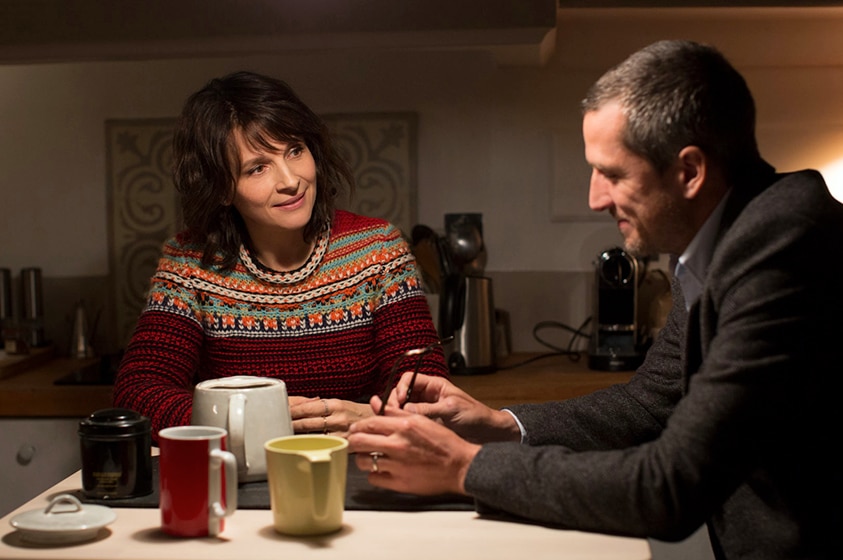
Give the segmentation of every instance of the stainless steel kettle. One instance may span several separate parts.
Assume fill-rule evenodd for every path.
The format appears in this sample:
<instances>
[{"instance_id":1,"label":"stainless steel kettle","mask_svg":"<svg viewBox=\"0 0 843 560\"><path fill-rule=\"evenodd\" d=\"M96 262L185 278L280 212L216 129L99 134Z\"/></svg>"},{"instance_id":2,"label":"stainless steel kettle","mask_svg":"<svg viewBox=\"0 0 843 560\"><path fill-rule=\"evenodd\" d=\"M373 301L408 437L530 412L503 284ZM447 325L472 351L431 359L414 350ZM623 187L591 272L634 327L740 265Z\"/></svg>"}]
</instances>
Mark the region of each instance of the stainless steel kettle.
<instances>
[{"instance_id":1,"label":"stainless steel kettle","mask_svg":"<svg viewBox=\"0 0 843 560\"><path fill-rule=\"evenodd\" d=\"M444 350L451 374L458 375L469 375L491 373L497 370L495 340L496 324L492 282L491 278L480 276L470 276L454 273L445 278L440 296L439 321L439 334L442 339L453 335L453 341L445 346Z\"/></svg>"},{"instance_id":2,"label":"stainless steel kettle","mask_svg":"<svg viewBox=\"0 0 843 560\"><path fill-rule=\"evenodd\" d=\"M83 302L78 301L74 312L73 327L71 341L70 356L73 358L87 358L94 357L95 353L91 345L91 333L89 332L85 308Z\"/></svg>"}]
</instances>

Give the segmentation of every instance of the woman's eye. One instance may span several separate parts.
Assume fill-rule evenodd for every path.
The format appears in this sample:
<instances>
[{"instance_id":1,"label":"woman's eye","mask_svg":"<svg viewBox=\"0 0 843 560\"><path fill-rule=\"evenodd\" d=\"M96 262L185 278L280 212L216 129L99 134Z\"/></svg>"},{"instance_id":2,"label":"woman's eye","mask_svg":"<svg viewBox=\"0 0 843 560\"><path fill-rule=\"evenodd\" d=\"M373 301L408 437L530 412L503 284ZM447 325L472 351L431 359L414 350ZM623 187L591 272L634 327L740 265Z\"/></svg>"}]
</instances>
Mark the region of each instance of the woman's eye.
<instances>
[{"instance_id":1,"label":"woman's eye","mask_svg":"<svg viewBox=\"0 0 843 560\"><path fill-rule=\"evenodd\" d=\"M291 147L288 152L289 156L292 157L297 157L301 155L303 151L303 150L302 146L297 145L292 147Z\"/></svg>"},{"instance_id":2,"label":"woman's eye","mask_svg":"<svg viewBox=\"0 0 843 560\"><path fill-rule=\"evenodd\" d=\"M248 172L249 175L253 175L258 174L264 171L266 167L265 165L261 164L260 164L251 168Z\"/></svg>"}]
</instances>

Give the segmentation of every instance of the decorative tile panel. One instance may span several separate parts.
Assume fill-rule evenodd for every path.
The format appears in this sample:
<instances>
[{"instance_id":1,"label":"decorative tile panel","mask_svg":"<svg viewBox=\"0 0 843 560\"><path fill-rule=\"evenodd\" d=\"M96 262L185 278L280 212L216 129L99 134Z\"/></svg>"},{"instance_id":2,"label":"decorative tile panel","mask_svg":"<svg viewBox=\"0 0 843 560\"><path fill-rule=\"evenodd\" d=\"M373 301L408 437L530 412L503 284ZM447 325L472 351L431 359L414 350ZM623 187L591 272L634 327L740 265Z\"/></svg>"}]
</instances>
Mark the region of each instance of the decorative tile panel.
<instances>
[{"instance_id":1,"label":"decorative tile panel","mask_svg":"<svg viewBox=\"0 0 843 560\"><path fill-rule=\"evenodd\" d=\"M332 114L323 117L332 131L341 151L349 162L355 174L356 190L351 200L342 200L338 206L362 215L384 218L393 223L408 237L417 220L417 117L415 113L392 113Z\"/></svg>"},{"instance_id":2,"label":"decorative tile panel","mask_svg":"<svg viewBox=\"0 0 843 560\"><path fill-rule=\"evenodd\" d=\"M106 120L108 213L110 270L115 308L117 340L120 347L125 347L134 329L137 318L144 305L150 278L154 274L164 241L174 234L180 222L176 191L172 181L172 155L171 148L174 119L140 119L136 120Z\"/></svg>"}]
</instances>

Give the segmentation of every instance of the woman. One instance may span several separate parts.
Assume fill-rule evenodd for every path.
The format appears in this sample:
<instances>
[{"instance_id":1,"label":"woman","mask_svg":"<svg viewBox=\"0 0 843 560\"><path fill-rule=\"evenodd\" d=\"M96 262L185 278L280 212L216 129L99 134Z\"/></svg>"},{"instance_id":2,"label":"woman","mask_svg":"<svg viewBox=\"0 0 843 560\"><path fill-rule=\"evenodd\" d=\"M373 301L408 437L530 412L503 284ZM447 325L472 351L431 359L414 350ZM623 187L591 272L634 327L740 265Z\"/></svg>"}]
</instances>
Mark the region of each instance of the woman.
<instances>
[{"instance_id":1,"label":"woman","mask_svg":"<svg viewBox=\"0 0 843 560\"><path fill-rule=\"evenodd\" d=\"M403 352L438 340L410 250L397 229L385 221L334 209L338 193L353 189L353 175L333 145L325 125L282 81L253 73L241 72L213 80L189 98L176 125L173 144L175 184L180 196L186 229L166 243L145 306L122 362L115 384L114 405L138 411L151 419L154 433L167 426L190 424L193 386L201 380L237 375L276 377L286 382L294 431L346 434L351 423L372 413L368 399L386 389L390 369ZM425 356L420 371L435 375L448 376L441 348Z\"/></svg>"}]
</instances>

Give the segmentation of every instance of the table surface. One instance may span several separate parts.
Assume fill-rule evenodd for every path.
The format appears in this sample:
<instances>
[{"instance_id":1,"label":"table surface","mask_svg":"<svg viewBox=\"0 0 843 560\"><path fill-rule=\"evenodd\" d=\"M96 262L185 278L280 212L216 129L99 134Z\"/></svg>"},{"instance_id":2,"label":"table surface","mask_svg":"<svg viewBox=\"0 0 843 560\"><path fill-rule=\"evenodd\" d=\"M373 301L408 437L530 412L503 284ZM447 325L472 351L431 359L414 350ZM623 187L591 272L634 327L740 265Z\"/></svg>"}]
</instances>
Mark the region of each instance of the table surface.
<instances>
[{"instance_id":1,"label":"table surface","mask_svg":"<svg viewBox=\"0 0 843 560\"><path fill-rule=\"evenodd\" d=\"M343 528L337 533L315 537L293 537L280 535L272 528L272 516L270 510L239 510L226 520L225 529L218 537L182 539L167 536L160 529L160 510L156 508L139 509L115 508L117 520L100 531L94 540L65 546L48 546L28 544L10 524L12 518L22 512L46 507L51 497L63 492L71 492L81 488L81 479L78 471L0 520L0 559L116 560L121 559L188 560L241 559L256 560L342 558L368 560L425 560L451 558L486 560L524 558L526 553L531 560L575 558L581 560L650 559L650 548L646 540L555 529L538 525L481 517L472 511L425 511L421 512L345 511Z\"/></svg>"},{"instance_id":2,"label":"table surface","mask_svg":"<svg viewBox=\"0 0 843 560\"><path fill-rule=\"evenodd\" d=\"M159 509L116 508L117 521L101 531L94 541L59 547L45 547L25 543L9 521L20 512L45 508L53 495L82 488L78 471L0 520L0 558L41 559L132 559L178 560L226 558L270 559L285 558L360 558L364 560L454 558L489 560L522 557L527 549L532 560L548 558L643 559L651 557L648 541L548 528L543 526L481 517L471 511L427 511L421 512L345 511L343 528L337 533L320 537L297 538L279 535L273 529L269 510L240 510L226 520L226 529L218 538L177 539L164 535L159 529ZM569 398L628 380L631 372L600 372L588 370L585 357L575 362L562 355L535 360L536 354L513 354L495 374L453 377L455 383L489 406L498 407L519 402L534 402ZM55 386L52 381L82 364L73 360L55 360L48 364L0 381L0 409L5 416L84 416L97 409L110 406L111 386Z\"/></svg>"},{"instance_id":3,"label":"table surface","mask_svg":"<svg viewBox=\"0 0 843 560\"><path fill-rule=\"evenodd\" d=\"M628 381L634 372L626 371L597 371L588 369L586 354L578 354L574 360L570 356L558 354L550 355L530 353L516 353L507 357L495 373L483 375L463 376L452 376L453 382L474 397L492 408L498 408L517 403L529 403L562 400L590 393L603 388Z\"/></svg>"},{"instance_id":4,"label":"table surface","mask_svg":"<svg viewBox=\"0 0 843 560\"><path fill-rule=\"evenodd\" d=\"M113 385L55 385L56 380L72 372L97 363L98 359L57 358L0 380L0 417L86 417L96 410L112 407Z\"/></svg>"},{"instance_id":5,"label":"table surface","mask_svg":"<svg viewBox=\"0 0 843 560\"><path fill-rule=\"evenodd\" d=\"M499 370L491 374L452 376L453 382L486 405L497 408L516 403L561 400L589 393L613 384L627 382L632 372L611 372L588 370L586 356L582 354L578 361L572 361L568 356L558 355L536 359L540 355L533 353L515 353L503 360ZM0 417L85 417L97 410L111 407L113 387L109 385L54 385L55 380L73 371L95 363L96 359L59 358L0 380Z\"/></svg>"}]
</instances>

